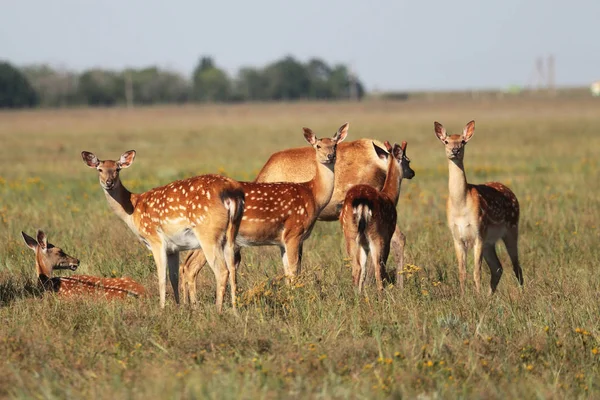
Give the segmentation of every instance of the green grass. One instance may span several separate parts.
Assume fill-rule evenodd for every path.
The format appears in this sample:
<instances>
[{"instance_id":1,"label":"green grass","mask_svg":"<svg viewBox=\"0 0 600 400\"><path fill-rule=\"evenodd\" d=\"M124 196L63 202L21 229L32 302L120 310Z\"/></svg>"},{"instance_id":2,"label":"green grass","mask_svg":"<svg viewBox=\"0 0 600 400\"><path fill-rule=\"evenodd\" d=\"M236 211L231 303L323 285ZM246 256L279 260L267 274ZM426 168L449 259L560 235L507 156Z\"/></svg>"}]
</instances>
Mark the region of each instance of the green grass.
<instances>
[{"instance_id":1,"label":"green grass","mask_svg":"<svg viewBox=\"0 0 600 400\"><path fill-rule=\"evenodd\" d=\"M598 274L600 227L599 101L587 100L518 99L486 101L337 104L323 103L97 110L0 112L0 391L0 397L27 398L399 398L596 398L600 396L600 281ZM114 159L129 148L137 150L136 162L121 174L127 187L138 192L193 174L220 172L241 180L252 179L273 151L305 145L300 127L311 127L320 135L330 135L345 121L351 122L348 140L364 137L409 143L408 153L417 177L403 183L399 207L399 225L407 236L406 261L415 266L403 292L390 287L379 297L371 281L362 297L354 292L338 223L318 223L305 246L302 277L294 288L283 285L279 253L275 248L245 249L239 279L240 316L232 315L229 303L221 316L214 309L214 278L208 268L199 277L199 310L176 306L169 294L166 310L159 310L155 265L148 252L108 207L95 173L81 162L80 151L92 151L102 159ZM510 186L521 202L520 251L525 280L524 291L519 290L503 246L499 254L506 269L496 296L475 295L471 278L464 298L459 295L457 268L450 233L446 226L447 167L443 147L432 132L434 119L456 133L471 119L476 119L476 132L466 149L465 164L469 182L498 180ZM33 234L38 227L44 229L52 242L83 261L76 273L103 276L130 276L144 283L152 296L142 301L112 302L81 300L64 301L41 295L35 289L34 255L22 242L20 230ZM483 288L489 287L489 272L484 265Z\"/></svg>"}]
</instances>

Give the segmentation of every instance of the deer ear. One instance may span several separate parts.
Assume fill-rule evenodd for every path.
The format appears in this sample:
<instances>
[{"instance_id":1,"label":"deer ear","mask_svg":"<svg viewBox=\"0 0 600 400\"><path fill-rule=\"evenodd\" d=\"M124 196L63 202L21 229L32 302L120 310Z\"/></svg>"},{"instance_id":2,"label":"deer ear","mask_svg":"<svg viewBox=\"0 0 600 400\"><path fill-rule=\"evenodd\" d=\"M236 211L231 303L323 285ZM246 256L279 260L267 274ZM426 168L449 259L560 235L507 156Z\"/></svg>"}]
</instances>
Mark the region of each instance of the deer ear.
<instances>
[{"instance_id":1,"label":"deer ear","mask_svg":"<svg viewBox=\"0 0 600 400\"><path fill-rule=\"evenodd\" d=\"M85 151L82 151L81 155L82 155L83 162L87 164L90 168L97 168L100 163L98 159L93 153Z\"/></svg>"},{"instance_id":2,"label":"deer ear","mask_svg":"<svg viewBox=\"0 0 600 400\"><path fill-rule=\"evenodd\" d=\"M38 245L37 241L36 240L25 233L23 232L21 232L23 238L27 246L31 249L35 251Z\"/></svg>"},{"instance_id":3,"label":"deer ear","mask_svg":"<svg viewBox=\"0 0 600 400\"><path fill-rule=\"evenodd\" d=\"M37 232L37 242L41 249L45 252L47 249L48 245L47 241L47 237L45 233L43 231L39 230Z\"/></svg>"},{"instance_id":4,"label":"deer ear","mask_svg":"<svg viewBox=\"0 0 600 400\"><path fill-rule=\"evenodd\" d=\"M349 123L347 122L341 126L336 133L333 138L337 143L339 143L343 141L346 137L348 132L349 127Z\"/></svg>"},{"instance_id":5,"label":"deer ear","mask_svg":"<svg viewBox=\"0 0 600 400\"><path fill-rule=\"evenodd\" d=\"M372 141L373 146L378 157L382 160L386 160L389 155L389 153L382 148L378 146L373 142Z\"/></svg>"},{"instance_id":6,"label":"deer ear","mask_svg":"<svg viewBox=\"0 0 600 400\"><path fill-rule=\"evenodd\" d=\"M472 137L474 133L475 125L475 121L473 120L466 125L463 131L463 140L466 142L468 142Z\"/></svg>"},{"instance_id":7,"label":"deer ear","mask_svg":"<svg viewBox=\"0 0 600 400\"><path fill-rule=\"evenodd\" d=\"M434 123L434 127L435 133L438 139L444 143L447 138L447 135L446 130L441 123L440 123L436 121Z\"/></svg>"},{"instance_id":8,"label":"deer ear","mask_svg":"<svg viewBox=\"0 0 600 400\"><path fill-rule=\"evenodd\" d=\"M304 127L303 129L305 138L308 143L314 146L317 142L317 138L314 132L309 128Z\"/></svg>"},{"instance_id":9,"label":"deer ear","mask_svg":"<svg viewBox=\"0 0 600 400\"><path fill-rule=\"evenodd\" d=\"M135 158L136 152L135 150L131 150L122 154L118 162L116 163L118 164L120 168L128 168L133 162Z\"/></svg>"},{"instance_id":10,"label":"deer ear","mask_svg":"<svg viewBox=\"0 0 600 400\"><path fill-rule=\"evenodd\" d=\"M396 158L397 160L401 160L404 152L402 147L396 143L395 143L393 148L393 152L392 153L395 159Z\"/></svg>"}]
</instances>

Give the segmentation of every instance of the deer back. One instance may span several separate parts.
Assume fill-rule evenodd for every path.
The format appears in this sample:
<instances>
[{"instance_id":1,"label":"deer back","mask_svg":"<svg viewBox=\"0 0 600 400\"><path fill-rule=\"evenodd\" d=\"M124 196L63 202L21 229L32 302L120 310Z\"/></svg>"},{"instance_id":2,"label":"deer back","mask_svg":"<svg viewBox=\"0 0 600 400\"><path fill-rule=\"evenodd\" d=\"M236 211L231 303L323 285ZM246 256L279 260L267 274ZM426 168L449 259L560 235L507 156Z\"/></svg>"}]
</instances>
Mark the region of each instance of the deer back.
<instances>
[{"instance_id":1,"label":"deer back","mask_svg":"<svg viewBox=\"0 0 600 400\"><path fill-rule=\"evenodd\" d=\"M373 186L380 190L385 182L387 167L387 157L383 155L378 155L373 147L373 142L383 147L383 142L371 139L361 139L353 141L340 143L337 147L337 158L335 170L334 191L330 201L320 213L317 219L327 221L337 220L339 213L339 206L343 202L348 189L357 184L365 184ZM314 150L308 147L289 149L274 153L260 171L254 182L306 182L314 177L316 169L313 159Z\"/></svg>"},{"instance_id":2,"label":"deer back","mask_svg":"<svg viewBox=\"0 0 600 400\"><path fill-rule=\"evenodd\" d=\"M50 290L56 293L61 297L68 298L79 296L100 296L109 299L122 299L128 297L138 297L146 295L145 287L130 278L102 278L85 275L74 275L67 277L61 277L53 278L43 283L46 290Z\"/></svg>"}]
</instances>

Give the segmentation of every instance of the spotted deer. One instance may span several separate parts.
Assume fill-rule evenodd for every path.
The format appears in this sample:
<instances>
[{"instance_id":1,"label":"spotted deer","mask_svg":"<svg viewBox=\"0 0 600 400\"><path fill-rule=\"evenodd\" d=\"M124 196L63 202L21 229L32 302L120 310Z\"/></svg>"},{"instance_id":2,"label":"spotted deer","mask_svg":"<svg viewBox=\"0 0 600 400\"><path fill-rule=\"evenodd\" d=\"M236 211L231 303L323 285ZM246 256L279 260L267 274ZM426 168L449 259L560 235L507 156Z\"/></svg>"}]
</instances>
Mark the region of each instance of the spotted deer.
<instances>
[{"instance_id":1,"label":"spotted deer","mask_svg":"<svg viewBox=\"0 0 600 400\"><path fill-rule=\"evenodd\" d=\"M390 243L396 227L397 217L396 207L398 203L402 178L411 179L416 175L410 167L410 160L406 154L407 143L403 142L401 146L396 143L393 147L386 141L385 145L390 155L385 182L381 191L369 185L356 185L349 189L344 200L340 217L340 222L345 239L348 256L351 258L353 283L358 287L359 293L363 289L367 272L368 257L370 253L378 289L383 291L383 278L387 276L385 268L390 249ZM397 280L399 287L403 287L403 279L402 270L397 270ZM384 151L374 143L375 150Z\"/></svg>"},{"instance_id":2,"label":"spotted deer","mask_svg":"<svg viewBox=\"0 0 600 400\"><path fill-rule=\"evenodd\" d=\"M355 185L362 184L373 186L378 190L382 190L386 177L390 154L383 150L384 144L378 140L363 138L353 141L341 143L337 149L336 173L334 183L334 191L330 200L319 215L318 220L331 222L339 220L342 204L349 189ZM315 166L311 159L311 149L307 147L300 147L283 150L272 154L257 176L254 182L304 182L309 180L314 176ZM391 248L398 270L402 270L404 265L405 236L397 226L392 237ZM377 143L377 147L373 147L373 143Z\"/></svg>"},{"instance_id":3,"label":"spotted deer","mask_svg":"<svg viewBox=\"0 0 600 400\"><path fill-rule=\"evenodd\" d=\"M467 252L472 247L474 251L474 277L476 292L480 292L481 261L483 257L491 270L490 293L494 293L504 271L495 249L496 242L502 238L512 262L514 272L520 285L523 286L523 275L518 256L519 203L514 193L506 186L495 181L477 185L467 183L463 162L465 146L474 134L475 122L471 120L464 128L462 135L448 135L442 124L434 121L434 127L437 138L444 144L449 168L449 196L447 202L447 222L453 237L458 264L461 293L464 294L465 287Z\"/></svg>"},{"instance_id":4,"label":"spotted deer","mask_svg":"<svg viewBox=\"0 0 600 400\"><path fill-rule=\"evenodd\" d=\"M35 239L23 232L20 232L27 246L35 252L35 261L38 278L41 288L45 291L56 293L59 297L66 298L81 296L101 296L107 299L119 299L144 296L146 292L143 286L130 278L102 278L86 275L74 275L66 277L53 277L53 271L65 269L75 271L79 265L79 260L67 254L60 248L48 242L46 234L39 229Z\"/></svg>"},{"instance_id":5,"label":"spotted deer","mask_svg":"<svg viewBox=\"0 0 600 400\"><path fill-rule=\"evenodd\" d=\"M174 293L175 301L179 304L179 251L202 248L215 275L216 281L216 305L218 312L222 311L223 300L228 280L230 284L232 307L236 309L236 272L234 268L234 241L238 231L244 208L244 194L242 188L238 182L220 175L207 174L173 182L139 194L130 193L120 180L120 171L133 163L136 153L132 150L123 153L119 160L100 160L92 153L86 151L82 152L83 161L90 167L97 170L100 183L111 208L152 252L157 268L161 308L165 307L166 287L166 271L168 266L170 279Z\"/></svg>"},{"instance_id":6,"label":"spotted deer","mask_svg":"<svg viewBox=\"0 0 600 400\"><path fill-rule=\"evenodd\" d=\"M303 128L306 141L313 147L312 161L316 165L315 173L312 179L302 183L279 182L273 183L241 182L246 198L244 213L236 240L236 268L240 261L240 247L274 245L280 248L284 271L288 282L300 272L303 243L309 236L320 212L328 204L333 193L337 145L347 137L349 123L342 125L332 138L318 138L310 128ZM196 302L196 278L205 262L205 257L201 250L189 253L181 267L182 283L182 290L184 294L184 301Z\"/></svg>"}]
</instances>

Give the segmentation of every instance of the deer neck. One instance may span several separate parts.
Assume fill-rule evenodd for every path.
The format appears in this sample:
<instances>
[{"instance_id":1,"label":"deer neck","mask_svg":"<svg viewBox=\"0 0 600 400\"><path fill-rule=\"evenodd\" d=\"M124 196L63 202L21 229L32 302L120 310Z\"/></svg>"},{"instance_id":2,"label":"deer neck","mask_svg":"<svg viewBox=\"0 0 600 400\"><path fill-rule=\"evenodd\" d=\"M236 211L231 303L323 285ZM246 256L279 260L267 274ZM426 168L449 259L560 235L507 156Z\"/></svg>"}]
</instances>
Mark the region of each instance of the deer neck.
<instances>
[{"instance_id":1,"label":"deer neck","mask_svg":"<svg viewBox=\"0 0 600 400\"><path fill-rule=\"evenodd\" d=\"M137 202L137 198L139 195L131 193L127 188L125 188L120 179L112 190L103 189L108 202L113 212L129 225L131 228L132 224L132 216Z\"/></svg>"},{"instance_id":2,"label":"deer neck","mask_svg":"<svg viewBox=\"0 0 600 400\"><path fill-rule=\"evenodd\" d=\"M463 162L462 160L449 160L448 164L449 166L449 199L454 207L462 207L466 205L467 193L467 182Z\"/></svg>"},{"instance_id":3,"label":"deer neck","mask_svg":"<svg viewBox=\"0 0 600 400\"><path fill-rule=\"evenodd\" d=\"M329 202L333 194L334 186L334 169L335 163L324 164L316 160L316 156L315 154L316 165L317 165L315 177L310 181L310 185L316 205L319 213Z\"/></svg>"},{"instance_id":4,"label":"deer neck","mask_svg":"<svg viewBox=\"0 0 600 400\"><path fill-rule=\"evenodd\" d=\"M399 197L401 182L402 178L398 162L392 154L390 154L390 162L389 162L385 181L381 192L394 201L394 204L397 204Z\"/></svg>"},{"instance_id":5,"label":"deer neck","mask_svg":"<svg viewBox=\"0 0 600 400\"><path fill-rule=\"evenodd\" d=\"M41 255L36 253L36 271L38 276L42 281L50 279L52 276L52 268L47 266L44 262Z\"/></svg>"}]
</instances>

